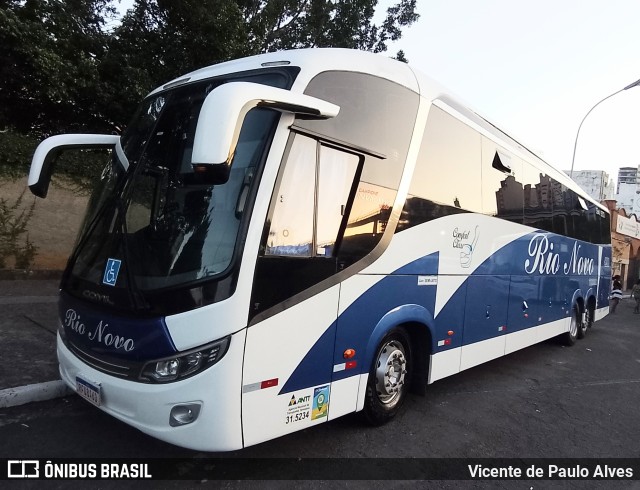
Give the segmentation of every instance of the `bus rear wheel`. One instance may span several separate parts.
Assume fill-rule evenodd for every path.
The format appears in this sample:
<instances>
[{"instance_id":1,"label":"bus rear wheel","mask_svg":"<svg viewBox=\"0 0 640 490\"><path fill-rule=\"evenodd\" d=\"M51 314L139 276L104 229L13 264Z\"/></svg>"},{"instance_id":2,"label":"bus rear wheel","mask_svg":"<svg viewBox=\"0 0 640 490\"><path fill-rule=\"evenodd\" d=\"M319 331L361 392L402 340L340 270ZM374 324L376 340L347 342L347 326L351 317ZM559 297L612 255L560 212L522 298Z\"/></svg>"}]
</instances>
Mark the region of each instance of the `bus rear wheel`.
<instances>
[{"instance_id":1,"label":"bus rear wheel","mask_svg":"<svg viewBox=\"0 0 640 490\"><path fill-rule=\"evenodd\" d=\"M578 317L577 330L577 337L578 339L582 339L586 336L588 328L587 318L586 317L588 310L587 308L585 311L585 317L583 318L581 314L579 312L577 313Z\"/></svg>"},{"instance_id":2,"label":"bus rear wheel","mask_svg":"<svg viewBox=\"0 0 640 490\"><path fill-rule=\"evenodd\" d=\"M411 371L411 353L409 339L404 329L398 328L389 332L383 339L377 349L369 375L365 397L364 412L365 419L372 425L381 425L392 419L397 413L403 404L408 392L409 378Z\"/></svg>"},{"instance_id":3,"label":"bus rear wheel","mask_svg":"<svg viewBox=\"0 0 640 490\"><path fill-rule=\"evenodd\" d=\"M569 331L563 334L561 338L564 345L569 346L574 345L578 337L578 333L580 321L580 314L578 311L577 307L573 306L570 322L570 326Z\"/></svg>"},{"instance_id":4,"label":"bus rear wheel","mask_svg":"<svg viewBox=\"0 0 640 490\"><path fill-rule=\"evenodd\" d=\"M586 309L584 322L586 326L587 330L593 327L595 319L595 307L593 304L589 304Z\"/></svg>"}]
</instances>

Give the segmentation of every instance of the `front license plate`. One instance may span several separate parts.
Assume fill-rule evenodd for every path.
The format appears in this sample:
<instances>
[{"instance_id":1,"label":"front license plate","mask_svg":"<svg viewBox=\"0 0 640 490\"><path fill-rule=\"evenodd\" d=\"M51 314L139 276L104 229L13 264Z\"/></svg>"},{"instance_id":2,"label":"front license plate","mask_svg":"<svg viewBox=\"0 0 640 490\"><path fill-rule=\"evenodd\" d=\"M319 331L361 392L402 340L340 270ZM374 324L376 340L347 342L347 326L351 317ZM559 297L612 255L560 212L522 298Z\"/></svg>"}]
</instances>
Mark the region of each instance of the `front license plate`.
<instances>
[{"instance_id":1,"label":"front license plate","mask_svg":"<svg viewBox=\"0 0 640 490\"><path fill-rule=\"evenodd\" d=\"M84 379L77 375L76 380L76 390L79 395L88 401L96 406L101 406L101 394L100 385L91 382Z\"/></svg>"}]
</instances>

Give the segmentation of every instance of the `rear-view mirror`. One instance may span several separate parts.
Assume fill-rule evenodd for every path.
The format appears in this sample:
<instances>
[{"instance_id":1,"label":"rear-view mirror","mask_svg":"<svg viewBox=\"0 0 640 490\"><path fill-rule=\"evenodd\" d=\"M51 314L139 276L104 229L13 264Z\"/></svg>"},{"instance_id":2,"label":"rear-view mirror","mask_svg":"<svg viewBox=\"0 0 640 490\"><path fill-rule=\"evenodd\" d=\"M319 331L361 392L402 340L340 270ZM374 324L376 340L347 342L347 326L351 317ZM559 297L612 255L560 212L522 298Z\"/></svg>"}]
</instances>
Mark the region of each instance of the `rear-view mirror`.
<instances>
[{"instance_id":1,"label":"rear-view mirror","mask_svg":"<svg viewBox=\"0 0 640 490\"><path fill-rule=\"evenodd\" d=\"M32 159L28 181L28 185L32 193L38 197L45 198L48 192L49 185L56 161L62 152L72 149L98 149L102 148L109 149L119 146L120 136L116 135L81 134L66 134L53 136L46 139L39 144Z\"/></svg>"}]
</instances>

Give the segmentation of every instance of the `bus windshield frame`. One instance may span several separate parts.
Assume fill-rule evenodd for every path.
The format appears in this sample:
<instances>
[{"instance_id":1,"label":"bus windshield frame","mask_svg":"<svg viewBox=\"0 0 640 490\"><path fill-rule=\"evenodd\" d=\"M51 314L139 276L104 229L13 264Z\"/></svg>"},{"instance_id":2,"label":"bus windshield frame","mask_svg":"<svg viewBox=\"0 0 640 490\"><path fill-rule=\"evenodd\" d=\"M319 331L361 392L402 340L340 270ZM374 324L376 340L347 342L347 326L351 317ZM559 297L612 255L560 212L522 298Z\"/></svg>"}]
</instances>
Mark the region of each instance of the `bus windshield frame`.
<instances>
[{"instance_id":1,"label":"bus windshield frame","mask_svg":"<svg viewBox=\"0 0 640 490\"><path fill-rule=\"evenodd\" d=\"M63 279L63 289L86 298L108 298L101 303L127 310L153 310L148 300L162 292L188 289L229 276L240 253L241 230L246 223L262 169L279 116L278 112L267 109L253 109L246 116L232 161L229 180L222 184L213 184L191 165L191 154L199 112L206 95L225 82L249 81L288 89L292 82L291 74L279 70L209 79L180 86L153 95L144 100L122 138L122 146L128 165L122 163L116 151L103 171L100 180L92 194L76 246Z\"/></svg>"}]
</instances>

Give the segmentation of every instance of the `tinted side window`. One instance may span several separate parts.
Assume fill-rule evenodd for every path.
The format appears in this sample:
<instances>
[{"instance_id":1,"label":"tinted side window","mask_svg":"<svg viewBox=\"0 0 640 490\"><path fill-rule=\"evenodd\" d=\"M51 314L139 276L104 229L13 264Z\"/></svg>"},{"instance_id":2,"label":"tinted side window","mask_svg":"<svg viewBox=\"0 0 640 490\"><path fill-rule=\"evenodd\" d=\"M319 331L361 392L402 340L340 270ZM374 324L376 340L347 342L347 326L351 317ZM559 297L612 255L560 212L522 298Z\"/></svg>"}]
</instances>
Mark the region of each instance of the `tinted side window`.
<instances>
[{"instance_id":1,"label":"tinted side window","mask_svg":"<svg viewBox=\"0 0 640 490\"><path fill-rule=\"evenodd\" d=\"M609 216L590 202L586 202L587 210L582 212L582 218L580 222L579 237L580 239L594 243L600 244L611 243L608 219L604 218Z\"/></svg>"},{"instance_id":2,"label":"tinted side window","mask_svg":"<svg viewBox=\"0 0 640 490\"><path fill-rule=\"evenodd\" d=\"M482 169L483 213L492 216L518 223L523 223L524 189L522 181L523 177L523 161L517 157L496 144L487 138L482 137Z\"/></svg>"},{"instance_id":3,"label":"tinted side window","mask_svg":"<svg viewBox=\"0 0 640 490\"><path fill-rule=\"evenodd\" d=\"M481 136L474 130L437 107L432 106L430 110L409 192L412 195L432 201L440 205L475 212L482 212L481 188L479 184L481 180Z\"/></svg>"},{"instance_id":4,"label":"tinted side window","mask_svg":"<svg viewBox=\"0 0 640 490\"><path fill-rule=\"evenodd\" d=\"M481 185L481 141L478 133L436 106L431 106L429 113L407 199L404 205L396 231L398 232L443 216L471 211L480 213L482 208Z\"/></svg>"},{"instance_id":5,"label":"tinted side window","mask_svg":"<svg viewBox=\"0 0 640 490\"><path fill-rule=\"evenodd\" d=\"M601 239L599 243L602 244L611 244L611 228L610 215L604 211L600 211Z\"/></svg>"},{"instance_id":6,"label":"tinted side window","mask_svg":"<svg viewBox=\"0 0 640 490\"><path fill-rule=\"evenodd\" d=\"M361 158L357 155L345 152L322 144L320 150L317 179L317 205L315 255L332 258L336 252L336 247L339 242L341 229L349 206L349 198Z\"/></svg>"},{"instance_id":7,"label":"tinted side window","mask_svg":"<svg viewBox=\"0 0 640 490\"><path fill-rule=\"evenodd\" d=\"M361 259L371 252L380 240L385 231L390 218L393 204L397 191L360 180L347 223L339 253L339 267L342 269Z\"/></svg>"},{"instance_id":8,"label":"tinted side window","mask_svg":"<svg viewBox=\"0 0 640 490\"><path fill-rule=\"evenodd\" d=\"M553 202L550 177L533 166L525 165L523 173L524 195L524 225L551 232L553 232Z\"/></svg>"},{"instance_id":9,"label":"tinted side window","mask_svg":"<svg viewBox=\"0 0 640 490\"><path fill-rule=\"evenodd\" d=\"M362 73L330 71L320 74L310 81L305 93L339 105L340 111L337 117L324 121L297 119L295 125L332 140L343 143L348 147L364 149L383 158L375 159L367 164L363 170L362 180L377 185L397 189L403 170L415 122L420 96L407 88L384 79Z\"/></svg>"}]
</instances>

